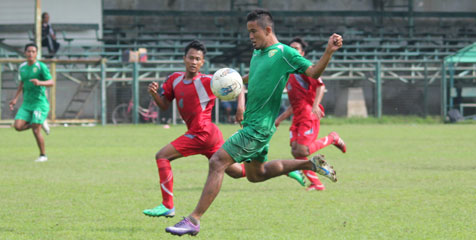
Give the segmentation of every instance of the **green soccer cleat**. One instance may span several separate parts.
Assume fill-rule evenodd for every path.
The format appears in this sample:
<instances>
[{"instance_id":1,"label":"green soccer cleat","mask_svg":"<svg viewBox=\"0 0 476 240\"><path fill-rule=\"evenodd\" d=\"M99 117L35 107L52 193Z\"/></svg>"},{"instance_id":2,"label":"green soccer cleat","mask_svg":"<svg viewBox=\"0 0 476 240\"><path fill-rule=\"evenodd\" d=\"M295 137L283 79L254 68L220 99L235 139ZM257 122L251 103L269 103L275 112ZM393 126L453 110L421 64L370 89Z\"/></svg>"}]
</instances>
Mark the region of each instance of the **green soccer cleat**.
<instances>
[{"instance_id":1,"label":"green soccer cleat","mask_svg":"<svg viewBox=\"0 0 476 240\"><path fill-rule=\"evenodd\" d=\"M288 174L287 176L294 179L299 182L302 186L305 186L305 178L302 172L303 171L295 170L297 171L293 171L289 173Z\"/></svg>"},{"instance_id":2,"label":"green soccer cleat","mask_svg":"<svg viewBox=\"0 0 476 240\"><path fill-rule=\"evenodd\" d=\"M159 217L163 216L169 218L176 216L175 215L175 207L171 209L166 208L163 204L160 205L152 209L147 209L143 211L144 214L151 217Z\"/></svg>"}]
</instances>

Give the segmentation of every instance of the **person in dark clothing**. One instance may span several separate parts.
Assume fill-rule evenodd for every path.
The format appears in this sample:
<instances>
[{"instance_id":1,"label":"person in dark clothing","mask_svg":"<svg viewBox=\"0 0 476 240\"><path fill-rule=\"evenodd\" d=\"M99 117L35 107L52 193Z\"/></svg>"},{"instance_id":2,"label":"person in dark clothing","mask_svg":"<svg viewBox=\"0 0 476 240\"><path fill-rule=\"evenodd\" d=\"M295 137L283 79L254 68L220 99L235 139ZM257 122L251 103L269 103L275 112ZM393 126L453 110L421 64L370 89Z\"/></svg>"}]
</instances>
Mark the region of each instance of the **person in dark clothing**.
<instances>
[{"instance_id":1,"label":"person in dark clothing","mask_svg":"<svg viewBox=\"0 0 476 240\"><path fill-rule=\"evenodd\" d=\"M42 15L42 46L46 46L48 49L48 51L51 56L55 55L58 50L60 46L61 45L57 42L55 33L50 23L49 22L49 14L45 11Z\"/></svg>"}]
</instances>

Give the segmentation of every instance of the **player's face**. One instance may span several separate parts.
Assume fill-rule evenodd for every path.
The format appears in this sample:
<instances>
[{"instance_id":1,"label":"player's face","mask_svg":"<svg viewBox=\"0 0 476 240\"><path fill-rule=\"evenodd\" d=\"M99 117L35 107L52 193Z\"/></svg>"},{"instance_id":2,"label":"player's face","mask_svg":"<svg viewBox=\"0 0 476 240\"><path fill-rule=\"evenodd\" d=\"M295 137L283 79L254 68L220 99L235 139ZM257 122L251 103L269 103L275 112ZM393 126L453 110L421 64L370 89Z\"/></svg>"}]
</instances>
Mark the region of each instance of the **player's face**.
<instances>
[{"instance_id":1,"label":"player's face","mask_svg":"<svg viewBox=\"0 0 476 240\"><path fill-rule=\"evenodd\" d=\"M304 52L302 47L300 43L296 42L294 42L290 44L291 47L297 50L300 55L303 56L304 56Z\"/></svg>"},{"instance_id":2,"label":"player's face","mask_svg":"<svg viewBox=\"0 0 476 240\"><path fill-rule=\"evenodd\" d=\"M198 73L203 65L204 63L204 56L202 51L192 48L190 48L187 53L184 57L184 62L186 67L186 71L190 73Z\"/></svg>"},{"instance_id":3,"label":"player's face","mask_svg":"<svg viewBox=\"0 0 476 240\"><path fill-rule=\"evenodd\" d=\"M26 56L27 60L31 62L36 60L37 54L37 49L35 47L31 46L30 46L26 49L25 54L25 58Z\"/></svg>"},{"instance_id":4,"label":"player's face","mask_svg":"<svg viewBox=\"0 0 476 240\"><path fill-rule=\"evenodd\" d=\"M248 22L247 23L247 28L249 33L249 37L255 49L262 49L266 47L266 38L268 34L266 30L259 26L258 21L250 21Z\"/></svg>"}]
</instances>

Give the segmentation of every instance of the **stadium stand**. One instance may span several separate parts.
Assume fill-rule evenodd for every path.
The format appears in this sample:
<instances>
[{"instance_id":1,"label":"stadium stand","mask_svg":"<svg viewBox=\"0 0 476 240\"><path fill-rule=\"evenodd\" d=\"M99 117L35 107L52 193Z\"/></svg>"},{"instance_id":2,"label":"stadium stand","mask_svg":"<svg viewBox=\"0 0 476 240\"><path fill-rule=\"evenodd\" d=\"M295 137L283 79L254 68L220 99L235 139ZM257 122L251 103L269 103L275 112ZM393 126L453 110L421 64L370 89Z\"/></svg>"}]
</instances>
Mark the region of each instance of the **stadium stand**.
<instances>
[{"instance_id":1,"label":"stadium stand","mask_svg":"<svg viewBox=\"0 0 476 240\"><path fill-rule=\"evenodd\" d=\"M343 48L335 54L334 58L324 76L325 80L332 80L327 85L329 91L327 99L328 111L332 114L333 108L332 99L336 97L342 87L363 86L370 114L378 111L374 103L379 96L375 92L376 74L380 71L383 84L384 114L439 115L440 111L439 105L431 103L440 99L438 92L441 76L441 62L448 56L476 41L476 28L474 22L475 13L453 13L450 17L447 13L433 12L414 13L414 24L410 26L407 20L408 12L402 11L387 12L371 11L274 11L277 37L283 42L287 42L296 36L302 37L310 43L308 57L313 60L318 59L324 50L329 35L334 32L343 35L345 43ZM103 9L103 27L96 24L53 24L64 44L56 56L60 59L107 58L106 78L110 91L117 91L116 97L111 97L111 105L107 108L113 108L117 103L129 101L131 96L118 87L132 79L132 64L128 60L128 53L143 48L147 49L147 63L142 63L138 81L144 82L140 88L144 91L146 82L154 80L163 81L168 74L182 69L183 46L194 38L205 42L208 49L207 63L203 70L210 72L225 66L236 68L246 73L251 54L251 48L244 22L247 8L256 6L259 2L247 1L237 1L230 11L194 11L192 15L187 11L130 10ZM0 39L0 57L17 58L21 56L21 47L4 43L4 39ZM66 32L74 30L95 30L94 44L84 44L79 36L71 36ZM71 96L97 88L98 84L77 82L79 90ZM9 25L0 25L0 31L9 31L20 27L27 32L32 30L32 25L13 26ZM385 87L396 86L404 90L400 96L385 91ZM411 100L423 100L417 109ZM68 115L65 110L63 117L80 117L77 113ZM474 24L451 24L457 21ZM377 61L382 64L381 70L377 69ZM455 79L468 77L456 75ZM102 36L97 30L102 28ZM130 20L122 22L121 18ZM337 24L327 24L333 21Z\"/></svg>"}]
</instances>

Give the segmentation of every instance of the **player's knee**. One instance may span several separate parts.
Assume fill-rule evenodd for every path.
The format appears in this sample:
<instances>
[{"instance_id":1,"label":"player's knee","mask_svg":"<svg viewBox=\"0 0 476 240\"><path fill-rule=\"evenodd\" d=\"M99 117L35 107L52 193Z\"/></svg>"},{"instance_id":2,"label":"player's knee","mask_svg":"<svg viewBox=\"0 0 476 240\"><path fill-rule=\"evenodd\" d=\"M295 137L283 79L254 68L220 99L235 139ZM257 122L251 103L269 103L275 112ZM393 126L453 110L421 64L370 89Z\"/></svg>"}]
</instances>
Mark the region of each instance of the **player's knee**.
<instances>
[{"instance_id":1,"label":"player's knee","mask_svg":"<svg viewBox=\"0 0 476 240\"><path fill-rule=\"evenodd\" d=\"M22 126L15 124L14 125L14 129L17 131L22 131Z\"/></svg>"},{"instance_id":2,"label":"player's knee","mask_svg":"<svg viewBox=\"0 0 476 240\"><path fill-rule=\"evenodd\" d=\"M299 148L297 148L292 150L292 154L294 158L301 158L306 157L310 154L309 153L307 150Z\"/></svg>"},{"instance_id":3,"label":"player's knee","mask_svg":"<svg viewBox=\"0 0 476 240\"><path fill-rule=\"evenodd\" d=\"M235 169L227 168L225 171L226 174L231 177L235 179L241 178L242 176L242 175L241 171L236 171Z\"/></svg>"},{"instance_id":4,"label":"player's knee","mask_svg":"<svg viewBox=\"0 0 476 240\"><path fill-rule=\"evenodd\" d=\"M31 125L33 126L31 127L35 135L41 134L41 125L33 124L35 125Z\"/></svg>"},{"instance_id":5,"label":"player's knee","mask_svg":"<svg viewBox=\"0 0 476 240\"><path fill-rule=\"evenodd\" d=\"M248 175L246 176L248 181L254 183L261 182L265 180L261 177L257 175Z\"/></svg>"}]
</instances>

